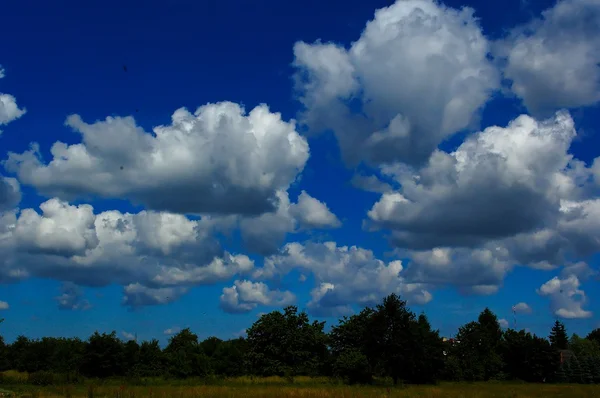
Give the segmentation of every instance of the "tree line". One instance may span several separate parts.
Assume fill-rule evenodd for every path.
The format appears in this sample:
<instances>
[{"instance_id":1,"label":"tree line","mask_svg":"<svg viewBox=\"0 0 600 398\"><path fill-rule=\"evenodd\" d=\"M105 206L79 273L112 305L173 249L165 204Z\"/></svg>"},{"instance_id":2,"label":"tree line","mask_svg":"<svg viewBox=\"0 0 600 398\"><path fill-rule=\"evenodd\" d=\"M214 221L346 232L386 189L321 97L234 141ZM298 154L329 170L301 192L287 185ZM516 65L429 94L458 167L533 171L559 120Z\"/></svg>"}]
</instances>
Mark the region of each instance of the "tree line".
<instances>
[{"instance_id":1,"label":"tree line","mask_svg":"<svg viewBox=\"0 0 600 398\"><path fill-rule=\"evenodd\" d=\"M358 314L342 317L329 333L324 332L325 322L311 321L306 313L293 306L263 315L247 330L247 337L228 340L210 337L202 341L188 327L172 336L163 350L156 339L150 341L120 340L116 333L95 333L87 339L45 337L38 340L19 335L12 344L6 344L0 335L0 371L12 370L28 372L29 382L35 384L69 383L80 382L88 378L126 378L133 380L148 378L196 378L281 375L292 381L295 376L325 376L342 380L348 383L372 383L383 378L398 382L419 384L434 383L441 380L456 381L519 380L530 382L600 383L600 329L594 329L584 339L574 334L569 338L564 324L557 320L547 339L522 330L502 329L495 314L487 308L482 311L477 320L460 327L455 337L448 340L442 338L437 330L433 330L425 314L416 315L406 307L406 303L393 293L373 308L365 308Z\"/></svg>"}]
</instances>

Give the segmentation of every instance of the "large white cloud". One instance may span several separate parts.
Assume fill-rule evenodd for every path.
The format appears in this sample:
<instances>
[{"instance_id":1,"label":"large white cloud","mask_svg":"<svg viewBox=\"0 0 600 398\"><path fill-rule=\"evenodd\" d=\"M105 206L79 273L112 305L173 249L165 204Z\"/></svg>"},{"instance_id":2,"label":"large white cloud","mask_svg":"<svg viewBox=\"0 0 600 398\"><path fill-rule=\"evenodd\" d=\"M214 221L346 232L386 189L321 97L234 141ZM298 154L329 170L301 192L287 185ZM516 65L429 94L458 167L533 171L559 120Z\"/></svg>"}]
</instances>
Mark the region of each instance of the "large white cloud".
<instances>
[{"instance_id":1,"label":"large white cloud","mask_svg":"<svg viewBox=\"0 0 600 398\"><path fill-rule=\"evenodd\" d=\"M285 275L295 268L314 275L315 286L311 293L312 299L308 306L316 314L338 314L348 312L352 304L371 305L377 302L384 296L393 292L401 294L408 302L423 304L429 302L432 298L425 285L406 283L402 276L403 268L401 261L384 262L376 258L371 251L354 246L337 246L336 242L314 243L287 243L278 254L265 258L263 268L257 269L254 274L255 278L276 279Z\"/></svg>"},{"instance_id":2,"label":"large white cloud","mask_svg":"<svg viewBox=\"0 0 600 398\"><path fill-rule=\"evenodd\" d=\"M528 232L554 224L559 214L560 200L573 194L574 188L567 170L572 158L567 152L575 133L573 120L567 112L559 112L553 118L543 121L538 121L524 114L513 121L505 128L494 126L469 137L452 153L436 151L425 166L417 170L399 166L394 171L401 188L397 191L384 194L368 213L370 219L376 225L393 229L395 242L398 246L428 249L439 246L474 245L493 239L513 236L519 233Z\"/></svg>"},{"instance_id":3,"label":"large white cloud","mask_svg":"<svg viewBox=\"0 0 600 398\"><path fill-rule=\"evenodd\" d=\"M41 204L42 215L31 209L0 213L0 281L12 281L34 276L73 282L79 285L100 286L116 283L125 286L125 304L133 306L164 303L176 299L193 286L227 281L234 276L250 272L255 265L246 255L234 255L224 251L214 237L214 233L220 226L218 222L208 217L193 221L182 215L144 211L134 214L111 211L94 214L92 206L86 205L73 206L57 199L52 199Z\"/></svg>"},{"instance_id":4,"label":"large white cloud","mask_svg":"<svg viewBox=\"0 0 600 398\"><path fill-rule=\"evenodd\" d=\"M377 10L373 20L368 22L359 39L347 49L332 43L297 43L294 48L297 86L301 100L306 109L302 120L314 130L333 129L336 135L346 161L355 162L363 160L375 164L403 161L413 164L423 162L441 141L460 130L470 127L478 120L477 113L499 85L499 74L488 58L489 45L470 8L452 9L431 0L400 0L391 6Z\"/></svg>"},{"instance_id":5,"label":"large white cloud","mask_svg":"<svg viewBox=\"0 0 600 398\"><path fill-rule=\"evenodd\" d=\"M596 0L561 0L553 7L543 12L542 17L524 26L518 27L499 47L498 55L506 57L505 77L511 80L511 89L523 102L530 112L543 115L550 113L559 108L571 108L592 105L600 101L600 3Z\"/></svg>"},{"instance_id":6,"label":"large white cloud","mask_svg":"<svg viewBox=\"0 0 600 398\"><path fill-rule=\"evenodd\" d=\"M437 248L425 251L411 252L411 261L404 275L406 279L412 282L442 286L449 285L456 286L462 293L487 295L496 293L502 285L505 276L513 268L507 251L500 247L495 249L481 248L476 249L462 248Z\"/></svg>"},{"instance_id":7,"label":"large white cloud","mask_svg":"<svg viewBox=\"0 0 600 398\"><path fill-rule=\"evenodd\" d=\"M251 311L259 305L281 307L293 304L296 299L295 295L291 292L287 291L271 290L264 282L253 282L246 280L236 280L233 286L223 288L222 294L220 298L220 306L225 312L234 313L243 313Z\"/></svg>"},{"instance_id":8,"label":"large white cloud","mask_svg":"<svg viewBox=\"0 0 600 398\"><path fill-rule=\"evenodd\" d=\"M16 99L13 95L7 94L0 92L0 127L9 123L21 117L26 113L26 109L21 109L17 104ZM5 78L5 71L0 64L0 79ZM3 132L0 128L0 134Z\"/></svg>"},{"instance_id":9,"label":"large white cloud","mask_svg":"<svg viewBox=\"0 0 600 398\"><path fill-rule=\"evenodd\" d=\"M259 216L242 218L240 222L241 234L248 249L259 254L268 255L276 252L283 243L288 233L298 232L302 230L311 229L337 228L341 226L341 222L330 210L327 205L314 198L303 190L298 198L297 203L290 203L289 197L286 192L278 192L279 204L276 211L263 214Z\"/></svg>"},{"instance_id":10,"label":"large white cloud","mask_svg":"<svg viewBox=\"0 0 600 398\"><path fill-rule=\"evenodd\" d=\"M88 205L72 206L56 199L52 199L40 205L41 215L32 209L24 209L20 214L14 229L13 233L18 245L26 251L36 251L64 256L83 255L89 249L93 249L98 243L95 227L95 217L92 206Z\"/></svg>"},{"instance_id":11,"label":"large white cloud","mask_svg":"<svg viewBox=\"0 0 600 398\"><path fill-rule=\"evenodd\" d=\"M178 213L259 214L276 209L276 191L285 191L303 169L309 155L308 143L295 130L294 122L284 122L279 113L271 113L266 105L258 106L246 115L243 108L230 102L203 105L193 114L182 108L174 112L171 125L154 127L153 134L144 131L132 117L109 117L91 124L86 123L77 115L70 116L65 123L81 134L83 142L71 145L57 141L51 148L52 158L47 164L42 160L37 145L22 154L10 153L5 165L9 170L17 173L21 182L36 187L42 194L68 200L96 195L107 198L124 198L144 205L149 209L170 211Z\"/></svg>"},{"instance_id":12,"label":"large white cloud","mask_svg":"<svg viewBox=\"0 0 600 398\"><path fill-rule=\"evenodd\" d=\"M600 202L597 185L593 183L594 170L568 152L575 135L575 124L567 111L559 111L551 118L541 121L525 115L520 116L503 128L495 125L468 137L455 151L448 153L436 150L425 166L414 168L399 164L382 167L382 172L394 178L401 188L385 193L369 212L367 227L391 230L391 242L411 259L404 276L409 282L456 285L464 293L492 294L499 289L506 274L517 264L539 269L552 269L566 264L569 259L584 259L600 250Z\"/></svg>"}]
</instances>

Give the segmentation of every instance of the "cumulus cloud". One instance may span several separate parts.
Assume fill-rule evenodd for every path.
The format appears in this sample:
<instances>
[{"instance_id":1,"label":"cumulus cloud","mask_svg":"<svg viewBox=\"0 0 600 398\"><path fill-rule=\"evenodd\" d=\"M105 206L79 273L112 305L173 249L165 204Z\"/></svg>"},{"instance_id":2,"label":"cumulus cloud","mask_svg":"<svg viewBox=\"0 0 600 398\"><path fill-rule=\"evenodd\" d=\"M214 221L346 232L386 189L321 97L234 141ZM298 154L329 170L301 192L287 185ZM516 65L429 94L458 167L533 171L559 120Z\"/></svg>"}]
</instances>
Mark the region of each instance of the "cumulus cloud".
<instances>
[{"instance_id":1,"label":"cumulus cloud","mask_svg":"<svg viewBox=\"0 0 600 398\"><path fill-rule=\"evenodd\" d=\"M263 268L257 269L253 275L258 278L273 279L284 276L293 269L312 274L316 284L311 293L312 299L307 306L314 314L330 315L348 312L352 304L371 305L376 303L384 296L393 292L400 294L410 303L424 304L431 300L432 296L425 285L406 282L402 276L403 267L401 261L384 262L376 258L371 251L354 246L338 246L335 242L315 243L309 242L304 244L298 243L287 243L280 252L265 259Z\"/></svg>"},{"instance_id":2,"label":"cumulus cloud","mask_svg":"<svg viewBox=\"0 0 600 398\"><path fill-rule=\"evenodd\" d=\"M502 318L503 319L499 319L498 322L500 326L500 327L505 329L509 327L509 323L506 319Z\"/></svg>"},{"instance_id":3,"label":"cumulus cloud","mask_svg":"<svg viewBox=\"0 0 600 398\"><path fill-rule=\"evenodd\" d=\"M61 294L55 298L58 303L58 308L66 310L87 310L91 308L90 302L86 299L84 297L82 289L78 286L69 282L65 282L61 287Z\"/></svg>"},{"instance_id":4,"label":"cumulus cloud","mask_svg":"<svg viewBox=\"0 0 600 398\"><path fill-rule=\"evenodd\" d=\"M32 149L21 154L10 153L5 165L11 172L16 172L21 182L36 187L42 194L68 200L88 197L93 195L105 198L124 198L143 205L149 209L179 213L202 213L255 215L274 210L277 205L277 191L285 191L303 169L309 155L308 142L296 132L294 122L284 122L279 113L272 113L266 105L258 106L247 114L239 105L229 102L203 105L193 114L182 108L173 113L171 125L154 127L153 133L146 133L131 117L111 117L89 124L76 115L68 117L66 124L82 135L82 142L73 145L57 142L51 147L52 159L46 164L42 158L37 144L32 144Z\"/></svg>"},{"instance_id":5,"label":"cumulus cloud","mask_svg":"<svg viewBox=\"0 0 600 398\"><path fill-rule=\"evenodd\" d=\"M355 174L352 178L350 182L354 187L365 191L379 193L383 194L389 192L393 190L392 186L373 175L367 176L360 174Z\"/></svg>"},{"instance_id":6,"label":"cumulus cloud","mask_svg":"<svg viewBox=\"0 0 600 398\"><path fill-rule=\"evenodd\" d=\"M6 125L11 122L21 117L26 113L26 109L22 109L17 105L16 98L10 94L0 93L0 126ZM0 80L6 76L5 71L0 64ZM0 128L0 134L3 132Z\"/></svg>"},{"instance_id":7,"label":"cumulus cloud","mask_svg":"<svg viewBox=\"0 0 600 398\"><path fill-rule=\"evenodd\" d=\"M68 281L84 286L102 286L115 283L124 286L124 304L132 307L167 303L176 299L193 286L225 281L235 276L250 272L255 265L246 255L234 255L223 250L214 236L221 223L207 216L193 221L182 215L161 212L143 211L136 214L107 211L95 215L90 205L73 206L54 198L41 204L42 215L31 209L0 213L0 281L12 281L34 276Z\"/></svg>"},{"instance_id":8,"label":"cumulus cloud","mask_svg":"<svg viewBox=\"0 0 600 398\"><path fill-rule=\"evenodd\" d=\"M524 314L530 314L532 311L531 307L526 303L524 302L520 302L516 304L512 307L512 308L515 313Z\"/></svg>"},{"instance_id":9,"label":"cumulus cloud","mask_svg":"<svg viewBox=\"0 0 600 398\"><path fill-rule=\"evenodd\" d=\"M124 286L124 292L123 305L125 305L133 308L151 305L157 305L166 304L177 300L189 290L184 287L156 288L150 288L137 283Z\"/></svg>"},{"instance_id":10,"label":"cumulus cloud","mask_svg":"<svg viewBox=\"0 0 600 398\"><path fill-rule=\"evenodd\" d=\"M506 63L504 74L511 82L511 89L522 101L531 113L545 115L561 108L571 108L592 105L600 101L600 3L595 0L560 0L552 7L543 12L541 17L524 26L517 27L508 38L498 46L498 56L503 57Z\"/></svg>"},{"instance_id":11,"label":"cumulus cloud","mask_svg":"<svg viewBox=\"0 0 600 398\"><path fill-rule=\"evenodd\" d=\"M341 226L341 222L330 210L327 205L314 198L303 190L298 198L297 203L290 203L289 197L286 192L278 192L279 204L276 211L263 214L256 217L245 217L240 220L240 226L241 234L247 248L251 251L264 255L268 255L276 252L284 241L287 234L307 229L314 229L337 228Z\"/></svg>"},{"instance_id":12,"label":"cumulus cloud","mask_svg":"<svg viewBox=\"0 0 600 398\"><path fill-rule=\"evenodd\" d=\"M295 295L288 291L271 290L264 282L254 282L246 280L236 280L233 286L224 288L220 300L220 306L225 312L232 313L245 313L251 311L259 305L282 307L293 304L296 299Z\"/></svg>"},{"instance_id":13,"label":"cumulus cloud","mask_svg":"<svg viewBox=\"0 0 600 398\"><path fill-rule=\"evenodd\" d=\"M555 277L543 284L536 292L540 295L546 297L550 300L550 308L556 316L568 319L575 319L588 318L592 317L593 313L582 308L588 302L584 291L580 289L580 281L577 276L573 274L567 277Z\"/></svg>"},{"instance_id":14,"label":"cumulus cloud","mask_svg":"<svg viewBox=\"0 0 600 398\"><path fill-rule=\"evenodd\" d=\"M3 301L0 300L0 310L6 310L10 308L9 304L7 302Z\"/></svg>"},{"instance_id":15,"label":"cumulus cloud","mask_svg":"<svg viewBox=\"0 0 600 398\"><path fill-rule=\"evenodd\" d=\"M587 263L581 261L576 263L570 264L564 267L561 272L561 277L567 277L571 275L577 276L580 281L584 281L594 276L598 275L598 271L591 268Z\"/></svg>"},{"instance_id":16,"label":"cumulus cloud","mask_svg":"<svg viewBox=\"0 0 600 398\"><path fill-rule=\"evenodd\" d=\"M84 255L87 249L92 249L97 246L98 242L95 229L95 217L92 206L86 205L72 206L65 202L56 199L52 199L40 205L41 215L32 209L24 209L21 213L15 226L13 233L18 245L26 251L40 252L50 254L55 254L67 257L75 255Z\"/></svg>"},{"instance_id":17,"label":"cumulus cloud","mask_svg":"<svg viewBox=\"0 0 600 398\"><path fill-rule=\"evenodd\" d=\"M20 185L16 179L12 178L4 177L0 175L0 212L12 209L21 201L21 194Z\"/></svg>"},{"instance_id":18,"label":"cumulus cloud","mask_svg":"<svg viewBox=\"0 0 600 398\"><path fill-rule=\"evenodd\" d=\"M411 261L404 275L406 279L414 283L431 284L440 286L449 284L458 287L461 293L468 294L488 295L497 293L500 288L507 273L511 270L513 265L510 261L506 250L502 248L491 249L485 248L472 249L466 248L451 248L447 247L423 251L410 251Z\"/></svg>"},{"instance_id":19,"label":"cumulus cloud","mask_svg":"<svg viewBox=\"0 0 600 398\"><path fill-rule=\"evenodd\" d=\"M447 7L433 0L402 0L388 7L377 10L373 19L368 22L359 39L348 49L333 43L296 43L294 49L297 87L301 101L306 108L301 119L313 130L333 129L345 159L349 163L364 161L375 165L400 161L415 164L424 162L441 141L459 131L472 126L478 119L478 112L499 86L499 74L489 59L489 44L475 18L473 9L466 7L459 10Z\"/></svg>"},{"instance_id":20,"label":"cumulus cloud","mask_svg":"<svg viewBox=\"0 0 600 398\"><path fill-rule=\"evenodd\" d=\"M126 340L135 340L136 338L135 334L127 332L128 331L122 331L122 337Z\"/></svg>"},{"instance_id":21,"label":"cumulus cloud","mask_svg":"<svg viewBox=\"0 0 600 398\"><path fill-rule=\"evenodd\" d=\"M518 117L505 128L494 126L469 137L452 154L437 150L423 167L417 170L405 167L388 168L383 170L393 174L401 185L400 190L384 194L367 214L375 226L390 228L394 231L393 241L397 246L420 249L429 249L440 246L474 246L489 240L512 236L522 232L530 232L554 223L559 213L561 194L572 191L571 182L566 173L571 157L567 152L575 133L573 120L567 112L559 112L551 119L539 121L525 115Z\"/></svg>"}]
</instances>

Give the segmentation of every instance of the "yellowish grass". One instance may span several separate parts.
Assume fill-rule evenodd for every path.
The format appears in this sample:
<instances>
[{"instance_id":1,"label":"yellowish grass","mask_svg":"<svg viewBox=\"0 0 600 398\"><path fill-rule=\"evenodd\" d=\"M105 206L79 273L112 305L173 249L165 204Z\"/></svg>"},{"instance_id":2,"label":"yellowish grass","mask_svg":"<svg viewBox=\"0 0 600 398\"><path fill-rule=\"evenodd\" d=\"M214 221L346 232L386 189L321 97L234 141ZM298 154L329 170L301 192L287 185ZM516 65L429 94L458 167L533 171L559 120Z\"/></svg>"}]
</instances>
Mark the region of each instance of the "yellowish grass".
<instances>
[{"instance_id":1,"label":"yellowish grass","mask_svg":"<svg viewBox=\"0 0 600 398\"><path fill-rule=\"evenodd\" d=\"M600 397L600 385L550 385L542 384L464 383L446 383L436 386L411 386L402 388L334 386L330 385L301 387L284 384L280 379L272 378L263 381L262 385L257 384L257 379L252 380L248 379L233 379L229 385L211 386L204 385L194 386L160 386L156 387L100 386L93 387L94 398L134 398L139 397L162 398L188 398L199 397L222 398L270 398L283 397L306 398L432 398L481 398L485 397L520 398L551 398L556 397L573 398ZM74 398L89 397L87 386L71 386L65 387L53 386L42 388L22 387L17 396L48 398L70 397Z\"/></svg>"}]
</instances>

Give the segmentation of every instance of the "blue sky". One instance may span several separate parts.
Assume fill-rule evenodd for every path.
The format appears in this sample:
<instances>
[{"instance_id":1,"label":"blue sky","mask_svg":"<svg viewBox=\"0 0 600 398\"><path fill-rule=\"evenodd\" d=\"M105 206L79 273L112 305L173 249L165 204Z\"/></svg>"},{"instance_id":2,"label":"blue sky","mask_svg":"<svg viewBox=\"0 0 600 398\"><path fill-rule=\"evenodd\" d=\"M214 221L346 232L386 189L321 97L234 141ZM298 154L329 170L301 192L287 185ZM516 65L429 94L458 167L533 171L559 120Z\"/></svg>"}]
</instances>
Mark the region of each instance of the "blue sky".
<instances>
[{"instance_id":1,"label":"blue sky","mask_svg":"<svg viewBox=\"0 0 600 398\"><path fill-rule=\"evenodd\" d=\"M170 331L189 326L202 337L238 335L262 313L293 303L329 323L392 292L400 293L416 312L425 311L444 335L450 335L488 306L512 326L512 305L518 305L517 325L545 336L555 318L561 318L572 332L584 333L599 325L597 275L600 246L600 162L598 125L600 120L600 6L593 0L470 2L417 0L381 1L172 1L166 2L13 2L1 6L0 23L7 35L0 48L0 150L0 316L6 318L2 333L11 342L18 334L86 337L95 330L166 340Z\"/></svg>"}]
</instances>

